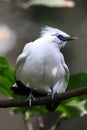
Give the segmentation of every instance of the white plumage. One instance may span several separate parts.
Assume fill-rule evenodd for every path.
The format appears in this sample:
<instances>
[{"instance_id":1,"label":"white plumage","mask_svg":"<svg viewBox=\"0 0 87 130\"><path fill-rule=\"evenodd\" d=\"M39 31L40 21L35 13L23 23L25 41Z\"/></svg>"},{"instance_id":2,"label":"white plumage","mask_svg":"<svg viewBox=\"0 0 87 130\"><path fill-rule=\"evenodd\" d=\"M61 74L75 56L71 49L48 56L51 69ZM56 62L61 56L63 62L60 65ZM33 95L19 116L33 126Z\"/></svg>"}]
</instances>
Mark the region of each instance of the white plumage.
<instances>
[{"instance_id":1,"label":"white plumage","mask_svg":"<svg viewBox=\"0 0 87 130\"><path fill-rule=\"evenodd\" d=\"M64 92L67 87L69 76L69 70L66 64L63 56L60 50L63 46L64 47L67 42L68 41L74 39L69 36L69 35L58 29L50 27L46 26L48 27L43 28L41 32L41 37L32 42L26 44L22 52L18 57L16 63L16 73L15 71L16 80L21 82L22 83L27 87L30 87L31 89L35 88L39 91L43 92L52 93L53 96L55 93L59 93Z\"/></svg>"}]
</instances>

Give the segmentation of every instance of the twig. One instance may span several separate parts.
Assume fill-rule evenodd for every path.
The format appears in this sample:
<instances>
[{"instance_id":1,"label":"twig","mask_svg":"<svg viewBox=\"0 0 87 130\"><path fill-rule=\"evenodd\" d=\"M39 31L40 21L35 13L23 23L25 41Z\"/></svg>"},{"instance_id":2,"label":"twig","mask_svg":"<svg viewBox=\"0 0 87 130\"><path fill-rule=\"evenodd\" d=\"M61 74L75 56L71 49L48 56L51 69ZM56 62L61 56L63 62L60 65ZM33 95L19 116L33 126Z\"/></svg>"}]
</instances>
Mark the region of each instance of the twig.
<instances>
[{"instance_id":1,"label":"twig","mask_svg":"<svg viewBox=\"0 0 87 130\"><path fill-rule=\"evenodd\" d=\"M80 88L68 91L63 93L57 94L54 96L54 100L56 103L60 100L62 100L74 97L79 96L86 94L87 94L87 87L82 87ZM25 99L0 99L0 108L15 107L23 107L28 106L29 108L29 103L25 101L27 100ZM33 99L31 102L33 107L34 106L41 105L45 105L51 102L52 101L52 97L50 96L46 96L44 97L40 97L36 98L35 102Z\"/></svg>"},{"instance_id":2,"label":"twig","mask_svg":"<svg viewBox=\"0 0 87 130\"><path fill-rule=\"evenodd\" d=\"M67 119L67 118L63 113L61 114L60 115L53 126L48 130L56 130L59 126L63 119Z\"/></svg>"},{"instance_id":3,"label":"twig","mask_svg":"<svg viewBox=\"0 0 87 130\"><path fill-rule=\"evenodd\" d=\"M39 130L43 130L44 126L44 124L42 116L39 115L38 118Z\"/></svg>"}]
</instances>

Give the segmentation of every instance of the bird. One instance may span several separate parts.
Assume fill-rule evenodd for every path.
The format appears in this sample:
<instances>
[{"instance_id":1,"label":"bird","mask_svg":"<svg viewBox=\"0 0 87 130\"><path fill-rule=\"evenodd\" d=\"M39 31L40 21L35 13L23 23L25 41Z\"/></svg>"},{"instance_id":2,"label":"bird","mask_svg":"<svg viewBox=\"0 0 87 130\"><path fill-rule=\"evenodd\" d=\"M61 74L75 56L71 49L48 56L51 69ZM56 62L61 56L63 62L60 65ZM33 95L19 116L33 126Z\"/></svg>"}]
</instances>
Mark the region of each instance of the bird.
<instances>
[{"instance_id":1,"label":"bird","mask_svg":"<svg viewBox=\"0 0 87 130\"><path fill-rule=\"evenodd\" d=\"M16 82L12 87L12 91L13 89L14 93L23 94L27 95L29 100L29 104L31 105L31 101L32 99L34 100L34 94L32 93L36 92L35 95L37 98L39 93L43 95L47 94L48 95L52 95L52 103L46 105L46 108L50 111L54 111L60 102L60 101L56 103L53 101L54 95L60 93L65 92L66 89L68 84L70 72L68 66L66 65L64 57L61 51L61 50L66 44L68 42L72 40L76 39L76 37L72 37L66 33L59 29L47 26L46 26L42 28L41 31L40 37L33 41L25 44L25 45L21 54L17 57L15 69L15 78Z\"/></svg>"}]
</instances>

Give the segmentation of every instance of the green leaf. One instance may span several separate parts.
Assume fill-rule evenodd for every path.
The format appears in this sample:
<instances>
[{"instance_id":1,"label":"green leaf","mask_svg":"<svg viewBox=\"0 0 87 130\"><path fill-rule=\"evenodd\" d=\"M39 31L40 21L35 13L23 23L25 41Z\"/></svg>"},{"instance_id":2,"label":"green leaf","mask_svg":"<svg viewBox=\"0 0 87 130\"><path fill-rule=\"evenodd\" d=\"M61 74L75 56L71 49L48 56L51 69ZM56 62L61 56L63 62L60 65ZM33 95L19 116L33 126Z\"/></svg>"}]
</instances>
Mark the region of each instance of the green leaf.
<instances>
[{"instance_id":1,"label":"green leaf","mask_svg":"<svg viewBox=\"0 0 87 130\"><path fill-rule=\"evenodd\" d=\"M42 5L52 7L57 7L66 5L68 3L64 0L29 0L28 4L29 2L29 5Z\"/></svg>"},{"instance_id":2,"label":"green leaf","mask_svg":"<svg viewBox=\"0 0 87 130\"><path fill-rule=\"evenodd\" d=\"M10 88L15 81L14 78L14 70L5 57L0 56L0 92L6 96L11 97L13 96L12 91L11 92Z\"/></svg>"},{"instance_id":3,"label":"green leaf","mask_svg":"<svg viewBox=\"0 0 87 130\"><path fill-rule=\"evenodd\" d=\"M67 116L82 116L86 114L87 114L87 95L82 95L84 96L73 97L75 98L68 99L62 102L61 105L57 108L57 112L58 111L64 112ZM82 87L87 86L87 73L81 73L79 74L71 75L69 81L68 87L67 90L72 90L73 89Z\"/></svg>"},{"instance_id":4,"label":"green leaf","mask_svg":"<svg viewBox=\"0 0 87 130\"><path fill-rule=\"evenodd\" d=\"M69 79L69 81L68 85L67 90L69 90L82 87L87 86L87 73L81 73L79 74L71 75Z\"/></svg>"},{"instance_id":5,"label":"green leaf","mask_svg":"<svg viewBox=\"0 0 87 130\"><path fill-rule=\"evenodd\" d=\"M61 0L28 0L28 2L18 2L18 5L26 9L27 8L31 7L32 6L39 6L37 5L41 6L52 7L71 7L71 8L75 6L75 2L72 0L73 1Z\"/></svg>"}]
</instances>

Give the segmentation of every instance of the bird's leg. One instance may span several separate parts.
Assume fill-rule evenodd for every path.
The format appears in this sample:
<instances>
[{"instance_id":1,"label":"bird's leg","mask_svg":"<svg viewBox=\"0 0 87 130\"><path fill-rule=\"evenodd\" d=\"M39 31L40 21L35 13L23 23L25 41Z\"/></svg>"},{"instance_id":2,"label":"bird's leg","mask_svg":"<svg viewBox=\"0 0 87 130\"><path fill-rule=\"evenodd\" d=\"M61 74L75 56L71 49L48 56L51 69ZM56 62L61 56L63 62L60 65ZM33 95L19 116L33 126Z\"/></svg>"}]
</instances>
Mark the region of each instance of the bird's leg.
<instances>
[{"instance_id":1,"label":"bird's leg","mask_svg":"<svg viewBox=\"0 0 87 130\"><path fill-rule=\"evenodd\" d=\"M34 102L36 100L34 96L32 94L32 89L31 92L29 94L28 98L26 99L26 103L28 100L29 103L30 108L31 107L31 103L32 99Z\"/></svg>"},{"instance_id":2,"label":"bird's leg","mask_svg":"<svg viewBox=\"0 0 87 130\"><path fill-rule=\"evenodd\" d=\"M56 91L53 91L52 87L51 90L48 94L49 95L51 95L51 100L46 106L47 110L52 111L54 111L60 102L58 103L55 102L54 97L56 93L54 92Z\"/></svg>"},{"instance_id":3,"label":"bird's leg","mask_svg":"<svg viewBox=\"0 0 87 130\"><path fill-rule=\"evenodd\" d=\"M52 88L51 87L51 91L49 93L48 91L48 96L52 96L52 102L54 100L54 96L55 94Z\"/></svg>"}]
</instances>

